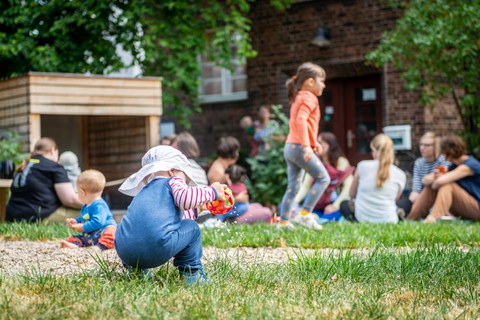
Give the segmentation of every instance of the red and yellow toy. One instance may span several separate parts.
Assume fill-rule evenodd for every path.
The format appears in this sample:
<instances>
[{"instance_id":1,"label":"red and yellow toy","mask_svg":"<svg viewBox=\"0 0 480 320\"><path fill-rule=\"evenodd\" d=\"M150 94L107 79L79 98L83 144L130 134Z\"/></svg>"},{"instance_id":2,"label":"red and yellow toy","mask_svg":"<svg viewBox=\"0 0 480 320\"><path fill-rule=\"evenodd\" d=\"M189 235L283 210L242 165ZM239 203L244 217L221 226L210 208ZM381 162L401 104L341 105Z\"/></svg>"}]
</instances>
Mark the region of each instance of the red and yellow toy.
<instances>
[{"instance_id":1,"label":"red and yellow toy","mask_svg":"<svg viewBox=\"0 0 480 320\"><path fill-rule=\"evenodd\" d=\"M234 200L232 192L229 188L225 188L225 197L226 199L224 201L216 200L212 202L207 202L206 205L207 210L209 210L212 214L219 215L224 214L230 211L232 208L234 204Z\"/></svg>"}]
</instances>

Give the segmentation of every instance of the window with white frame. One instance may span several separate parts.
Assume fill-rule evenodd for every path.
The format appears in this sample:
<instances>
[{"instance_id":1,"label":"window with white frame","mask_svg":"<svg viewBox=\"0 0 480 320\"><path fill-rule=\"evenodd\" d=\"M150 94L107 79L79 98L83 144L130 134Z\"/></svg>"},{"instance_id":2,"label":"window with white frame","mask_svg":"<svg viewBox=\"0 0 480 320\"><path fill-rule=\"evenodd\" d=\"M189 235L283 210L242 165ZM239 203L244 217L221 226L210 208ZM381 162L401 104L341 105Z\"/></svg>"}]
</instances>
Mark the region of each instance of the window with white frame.
<instances>
[{"instance_id":1,"label":"window with white frame","mask_svg":"<svg viewBox=\"0 0 480 320\"><path fill-rule=\"evenodd\" d=\"M205 56L201 56L201 74L200 101L203 103L220 102L242 100L247 99L247 86L246 63L240 63L240 60L236 58L233 59L233 72L224 68L216 66L211 62L207 60Z\"/></svg>"}]
</instances>

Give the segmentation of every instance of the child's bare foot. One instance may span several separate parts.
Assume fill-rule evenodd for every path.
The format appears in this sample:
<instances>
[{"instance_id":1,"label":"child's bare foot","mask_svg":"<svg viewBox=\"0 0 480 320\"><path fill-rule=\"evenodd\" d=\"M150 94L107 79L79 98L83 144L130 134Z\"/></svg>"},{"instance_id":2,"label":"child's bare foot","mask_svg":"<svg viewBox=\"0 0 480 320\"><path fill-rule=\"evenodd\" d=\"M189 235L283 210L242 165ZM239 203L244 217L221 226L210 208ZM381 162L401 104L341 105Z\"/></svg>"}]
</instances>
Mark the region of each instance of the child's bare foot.
<instances>
[{"instance_id":1,"label":"child's bare foot","mask_svg":"<svg viewBox=\"0 0 480 320\"><path fill-rule=\"evenodd\" d=\"M62 240L60 243L60 247L63 248L77 248L78 246L65 240Z\"/></svg>"}]
</instances>

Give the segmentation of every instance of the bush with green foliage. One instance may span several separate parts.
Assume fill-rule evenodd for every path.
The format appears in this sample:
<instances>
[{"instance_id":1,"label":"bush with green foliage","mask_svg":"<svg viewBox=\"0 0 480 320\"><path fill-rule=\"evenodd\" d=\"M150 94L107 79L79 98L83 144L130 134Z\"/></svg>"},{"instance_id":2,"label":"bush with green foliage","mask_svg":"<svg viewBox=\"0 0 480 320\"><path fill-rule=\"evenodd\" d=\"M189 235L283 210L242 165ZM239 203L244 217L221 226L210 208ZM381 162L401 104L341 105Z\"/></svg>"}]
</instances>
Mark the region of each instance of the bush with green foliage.
<instances>
[{"instance_id":1,"label":"bush with green foliage","mask_svg":"<svg viewBox=\"0 0 480 320\"><path fill-rule=\"evenodd\" d=\"M251 172L252 183L248 183L248 187L252 200L267 205L271 204L276 205L280 203L287 185L287 169L283 154L284 141L278 141L274 140L270 137L263 140L271 147L266 150L266 157L257 156L245 159L250 166ZM274 105L272 108L272 118L279 122L279 128L272 134L275 136L287 136L289 128L289 120L281 110L282 105Z\"/></svg>"},{"instance_id":2,"label":"bush with green foliage","mask_svg":"<svg viewBox=\"0 0 480 320\"><path fill-rule=\"evenodd\" d=\"M175 116L178 122L188 128L190 114L201 111L198 98L200 71L199 56L204 55L216 65L233 69L233 56L242 60L255 56L250 37L251 22L249 15L255 2L251 0L203 1L154 0L66 1L43 0L39 1L28 1L13 0L0 2L0 78L16 76L30 71L109 74L125 67L140 66L144 76L163 76L164 111ZM270 0L271 6L279 10L287 8L294 0ZM131 55L131 59L122 59L118 52L120 48Z\"/></svg>"},{"instance_id":3,"label":"bush with green foliage","mask_svg":"<svg viewBox=\"0 0 480 320\"><path fill-rule=\"evenodd\" d=\"M0 161L8 161L8 160L12 161L16 164L20 164L26 156L22 151L24 143L20 142L19 138L17 133L12 131L6 131L0 139Z\"/></svg>"}]
</instances>

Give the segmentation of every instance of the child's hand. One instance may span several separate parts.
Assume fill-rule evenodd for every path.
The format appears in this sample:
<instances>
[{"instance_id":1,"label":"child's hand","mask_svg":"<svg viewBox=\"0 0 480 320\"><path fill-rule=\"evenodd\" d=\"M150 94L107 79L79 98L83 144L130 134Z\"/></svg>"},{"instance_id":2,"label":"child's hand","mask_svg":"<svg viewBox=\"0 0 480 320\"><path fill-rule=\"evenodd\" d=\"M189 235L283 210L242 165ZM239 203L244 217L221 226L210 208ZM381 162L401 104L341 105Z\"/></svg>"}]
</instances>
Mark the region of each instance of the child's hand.
<instances>
[{"instance_id":1,"label":"child's hand","mask_svg":"<svg viewBox=\"0 0 480 320\"><path fill-rule=\"evenodd\" d=\"M77 223L75 219L73 218L67 218L65 221L66 225L70 228L70 226L76 223Z\"/></svg>"},{"instance_id":2,"label":"child's hand","mask_svg":"<svg viewBox=\"0 0 480 320\"><path fill-rule=\"evenodd\" d=\"M309 159L311 159L313 155L313 151L311 147L310 146L306 146L305 148L304 146L304 161L307 162L311 160Z\"/></svg>"},{"instance_id":3,"label":"child's hand","mask_svg":"<svg viewBox=\"0 0 480 320\"><path fill-rule=\"evenodd\" d=\"M83 223L76 223L72 224L68 227L76 231L77 232L83 232L84 230Z\"/></svg>"},{"instance_id":4,"label":"child's hand","mask_svg":"<svg viewBox=\"0 0 480 320\"><path fill-rule=\"evenodd\" d=\"M436 179L442 176L447 173L448 168L447 167L447 166L442 165L438 165L434 168L433 175L434 173L434 178Z\"/></svg>"},{"instance_id":5,"label":"child's hand","mask_svg":"<svg viewBox=\"0 0 480 320\"><path fill-rule=\"evenodd\" d=\"M218 196L218 200L222 201L226 199L225 196L225 191L227 187L225 184L222 184L218 182L215 182L211 184L211 188L212 186L216 191Z\"/></svg>"},{"instance_id":6,"label":"child's hand","mask_svg":"<svg viewBox=\"0 0 480 320\"><path fill-rule=\"evenodd\" d=\"M197 212L200 213L209 209L206 208L206 204L199 204L201 205L197 206Z\"/></svg>"}]
</instances>

